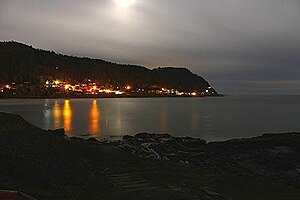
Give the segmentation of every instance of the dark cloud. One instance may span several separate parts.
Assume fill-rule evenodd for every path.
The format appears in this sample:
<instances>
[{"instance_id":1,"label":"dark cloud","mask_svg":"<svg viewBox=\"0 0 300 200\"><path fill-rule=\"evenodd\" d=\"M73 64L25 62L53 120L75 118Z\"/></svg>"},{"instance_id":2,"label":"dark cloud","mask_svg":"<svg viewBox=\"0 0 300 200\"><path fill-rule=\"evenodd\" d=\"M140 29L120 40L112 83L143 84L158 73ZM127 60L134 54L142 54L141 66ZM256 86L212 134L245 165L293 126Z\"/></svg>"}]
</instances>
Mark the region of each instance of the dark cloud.
<instances>
[{"instance_id":1,"label":"dark cloud","mask_svg":"<svg viewBox=\"0 0 300 200\"><path fill-rule=\"evenodd\" d=\"M128 8L117 7L113 0L93 0L89 1L69 0L53 0L49 1L29 0L1 0L0 5L0 40L18 40L40 48L52 49L64 53L101 58L118 62L126 62L146 65L150 67L159 66L186 66L208 79L216 88L220 88L224 92L255 92L256 83L265 80L274 83L260 88L257 92L266 92L283 91L295 93L300 93L297 89L289 89L289 85L284 83L298 80L300 76L300 0L191 0L187 1L177 0L136 0L135 4ZM236 81L246 81L244 85L245 91L239 88L244 84L235 85ZM247 86L253 84L253 88ZM279 87L283 83L285 87Z\"/></svg>"}]
</instances>

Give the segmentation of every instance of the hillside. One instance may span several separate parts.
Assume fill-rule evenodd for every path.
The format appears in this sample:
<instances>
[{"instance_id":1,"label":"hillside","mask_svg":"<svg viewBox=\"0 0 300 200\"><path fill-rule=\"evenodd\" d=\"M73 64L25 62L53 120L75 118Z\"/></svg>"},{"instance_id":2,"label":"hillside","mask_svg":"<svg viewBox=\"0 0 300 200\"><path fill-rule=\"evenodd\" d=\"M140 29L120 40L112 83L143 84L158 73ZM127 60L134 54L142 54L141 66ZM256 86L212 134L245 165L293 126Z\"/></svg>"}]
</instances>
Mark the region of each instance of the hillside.
<instances>
[{"instance_id":1,"label":"hillside","mask_svg":"<svg viewBox=\"0 0 300 200\"><path fill-rule=\"evenodd\" d=\"M163 68L156 68L152 70L146 68L142 66L117 64L105 61L100 59L82 58L58 54L52 51L48 51L34 48L30 46L21 43L10 41L12 42L0 42L0 84L12 83L13 82L17 83L30 82L33 84L44 84L46 80L54 80L58 79L70 82L83 82L89 79L102 85L121 86L129 84L135 87L142 87L147 88L152 87L158 87L175 88L180 90L199 91L204 91L210 86L208 82L201 77L193 73L189 70L185 68L175 68L171 67Z\"/></svg>"}]
</instances>

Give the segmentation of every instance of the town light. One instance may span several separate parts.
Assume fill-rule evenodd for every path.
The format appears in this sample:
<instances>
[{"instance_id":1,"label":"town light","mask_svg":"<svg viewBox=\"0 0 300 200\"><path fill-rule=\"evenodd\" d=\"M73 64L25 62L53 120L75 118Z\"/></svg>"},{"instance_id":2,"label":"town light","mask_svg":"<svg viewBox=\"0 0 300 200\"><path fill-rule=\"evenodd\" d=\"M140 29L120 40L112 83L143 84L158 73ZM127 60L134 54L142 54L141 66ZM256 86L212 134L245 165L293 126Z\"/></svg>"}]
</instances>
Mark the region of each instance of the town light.
<instances>
[{"instance_id":1,"label":"town light","mask_svg":"<svg viewBox=\"0 0 300 200\"><path fill-rule=\"evenodd\" d=\"M103 91L106 93L111 93L113 92L109 89L104 89Z\"/></svg>"},{"instance_id":2,"label":"town light","mask_svg":"<svg viewBox=\"0 0 300 200\"><path fill-rule=\"evenodd\" d=\"M114 94L119 95L123 94L123 92L117 91L114 92L116 93Z\"/></svg>"},{"instance_id":3,"label":"town light","mask_svg":"<svg viewBox=\"0 0 300 200\"><path fill-rule=\"evenodd\" d=\"M63 87L65 87L65 90L67 90L72 86L69 84L67 84Z\"/></svg>"}]
</instances>

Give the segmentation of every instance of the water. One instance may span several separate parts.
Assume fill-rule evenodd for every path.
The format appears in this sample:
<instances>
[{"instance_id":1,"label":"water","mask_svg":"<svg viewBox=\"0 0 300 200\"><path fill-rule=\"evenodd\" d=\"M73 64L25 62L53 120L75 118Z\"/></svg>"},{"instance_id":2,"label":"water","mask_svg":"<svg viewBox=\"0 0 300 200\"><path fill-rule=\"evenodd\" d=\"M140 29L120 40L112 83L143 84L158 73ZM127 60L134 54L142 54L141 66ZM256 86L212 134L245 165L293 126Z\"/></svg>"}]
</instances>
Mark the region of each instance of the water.
<instances>
[{"instance_id":1,"label":"water","mask_svg":"<svg viewBox=\"0 0 300 200\"><path fill-rule=\"evenodd\" d=\"M209 141L256 136L266 132L277 132L300 131L300 96L228 96L217 98L133 98L111 99L72 99L68 100L58 99L0 99L0 110L20 114L27 120L38 127L45 129L54 129L64 127L69 136L101 137L120 136L126 134L134 134L140 132L170 133L175 136L186 136L199 137Z\"/></svg>"}]
</instances>

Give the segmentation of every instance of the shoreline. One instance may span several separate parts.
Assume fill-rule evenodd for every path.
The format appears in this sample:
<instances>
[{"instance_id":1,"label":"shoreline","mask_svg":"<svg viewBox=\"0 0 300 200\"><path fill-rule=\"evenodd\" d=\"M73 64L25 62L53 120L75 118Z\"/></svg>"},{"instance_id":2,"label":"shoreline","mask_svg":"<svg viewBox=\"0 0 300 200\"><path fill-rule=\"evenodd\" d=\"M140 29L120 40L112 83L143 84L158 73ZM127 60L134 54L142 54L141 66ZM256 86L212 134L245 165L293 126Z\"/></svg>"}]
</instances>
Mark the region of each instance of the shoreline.
<instances>
[{"instance_id":1,"label":"shoreline","mask_svg":"<svg viewBox=\"0 0 300 200\"><path fill-rule=\"evenodd\" d=\"M113 99L118 98L116 99L129 98L207 98L224 97L229 95L224 95L220 94L222 95L208 96L177 96L155 95L136 96L129 95L127 96L93 96L95 95L87 96L65 96L47 97L38 97L34 96L20 97L22 96L16 97L12 96L8 97L0 97L0 99L105 99L109 98Z\"/></svg>"},{"instance_id":2,"label":"shoreline","mask_svg":"<svg viewBox=\"0 0 300 200\"><path fill-rule=\"evenodd\" d=\"M217 200L238 199L255 199L259 200L268 199L278 200L285 199L300 199L300 133L268 133L256 137L213 142L207 142L199 138L183 137L174 137L168 134L158 134L140 133L133 136L124 136L121 140L109 142L103 142L91 137L87 139L75 137L68 137L63 129L51 130L43 130L29 123L19 115L0 112L0 165L0 189L18 190L24 192L37 199L53 200L94 199L131 200L146 199L170 200L197 199L213 199Z\"/></svg>"}]
</instances>

